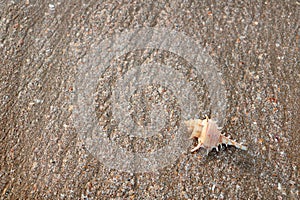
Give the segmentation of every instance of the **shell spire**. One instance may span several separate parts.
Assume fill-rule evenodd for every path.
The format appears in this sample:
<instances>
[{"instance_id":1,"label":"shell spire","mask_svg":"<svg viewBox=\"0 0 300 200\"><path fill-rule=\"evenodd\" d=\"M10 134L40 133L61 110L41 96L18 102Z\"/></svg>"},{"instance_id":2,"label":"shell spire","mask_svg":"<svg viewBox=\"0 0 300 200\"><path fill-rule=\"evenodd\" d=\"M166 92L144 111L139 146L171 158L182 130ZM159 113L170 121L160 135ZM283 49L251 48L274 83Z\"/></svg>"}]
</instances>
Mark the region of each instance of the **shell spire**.
<instances>
[{"instance_id":1,"label":"shell spire","mask_svg":"<svg viewBox=\"0 0 300 200\"><path fill-rule=\"evenodd\" d=\"M230 139L227 137L223 135L220 136L219 145L224 144L227 146L227 145L231 145L236 147L237 148L244 150L248 150L246 149L248 148L240 143L235 142L235 141Z\"/></svg>"}]
</instances>

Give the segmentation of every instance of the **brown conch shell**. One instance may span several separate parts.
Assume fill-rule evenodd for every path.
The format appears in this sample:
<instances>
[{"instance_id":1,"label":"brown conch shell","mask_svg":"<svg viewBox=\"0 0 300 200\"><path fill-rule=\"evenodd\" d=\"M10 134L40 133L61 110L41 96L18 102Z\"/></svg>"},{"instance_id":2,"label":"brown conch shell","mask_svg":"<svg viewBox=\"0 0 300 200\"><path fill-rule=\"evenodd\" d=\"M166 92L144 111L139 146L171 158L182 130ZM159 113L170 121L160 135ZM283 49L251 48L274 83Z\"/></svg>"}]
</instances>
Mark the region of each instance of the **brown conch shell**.
<instances>
[{"instance_id":1,"label":"brown conch shell","mask_svg":"<svg viewBox=\"0 0 300 200\"><path fill-rule=\"evenodd\" d=\"M214 147L218 152L218 146L223 144L228 145L232 145L238 148L243 150L247 150L247 147L232 140L221 134L220 128L217 126L216 122L206 116L206 119L202 120L199 119L191 120L186 121L185 123L190 131L192 131L191 137L189 138L194 138L198 139L198 145L190 151L193 152L197 150L202 147L206 149L207 151L207 155Z\"/></svg>"}]
</instances>

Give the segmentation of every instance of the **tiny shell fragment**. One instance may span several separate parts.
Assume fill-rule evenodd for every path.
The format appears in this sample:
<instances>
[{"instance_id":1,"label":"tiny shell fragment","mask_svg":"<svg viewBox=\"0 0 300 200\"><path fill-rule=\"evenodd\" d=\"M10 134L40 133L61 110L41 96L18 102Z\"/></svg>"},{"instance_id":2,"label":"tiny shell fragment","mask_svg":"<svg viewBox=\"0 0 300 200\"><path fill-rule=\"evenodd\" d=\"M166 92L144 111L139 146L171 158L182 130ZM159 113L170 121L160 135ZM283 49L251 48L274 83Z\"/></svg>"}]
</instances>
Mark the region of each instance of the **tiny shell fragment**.
<instances>
[{"instance_id":1,"label":"tiny shell fragment","mask_svg":"<svg viewBox=\"0 0 300 200\"><path fill-rule=\"evenodd\" d=\"M198 139L198 145L190 151L193 152L197 150L202 147L206 149L207 151L207 155L214 147L218 152L218 146L223 144L228 145L232 145L238 148L243 150L247 150L247 147L232 140L221 134L220 128L217 126L216 122L206 116L206 119L202 120L198 119L190 120L186 121L185 123L188 128L188 130L192 132L190 139L194 138Z\"/></svg>"}]
</instances>

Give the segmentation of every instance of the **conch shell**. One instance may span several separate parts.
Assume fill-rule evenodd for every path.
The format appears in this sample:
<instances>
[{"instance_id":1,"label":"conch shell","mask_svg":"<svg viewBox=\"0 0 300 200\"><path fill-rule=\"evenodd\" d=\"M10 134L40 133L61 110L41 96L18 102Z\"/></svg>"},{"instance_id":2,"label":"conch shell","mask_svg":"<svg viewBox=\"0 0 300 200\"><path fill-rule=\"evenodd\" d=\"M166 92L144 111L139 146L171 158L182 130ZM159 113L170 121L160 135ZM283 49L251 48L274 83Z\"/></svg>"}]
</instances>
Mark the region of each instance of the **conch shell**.
<instances>
[{"instance_id":1,"label":"conch shell","mask_svg":"<svg viewBox=\"0 0 300 200\"><path fill-rule=\"evenodd\" d=\"M212 150L215 148L218 152L218 147L223 144L227 145L231 145L235 146L235 147L243 150L247 150L247 147L232 140L225 136L225 135L221 134L220 128L217 126L216 121L214 121L206 116L206 119L202 120L199 119L189 120L185 122L186 126L187 126L189 131L193 131L192 132L190 139L194 138L198 139L198 145L191 150L192 153L202 147L206 149L207 150L207 154Z\"/></svg>"}]
</instances>

